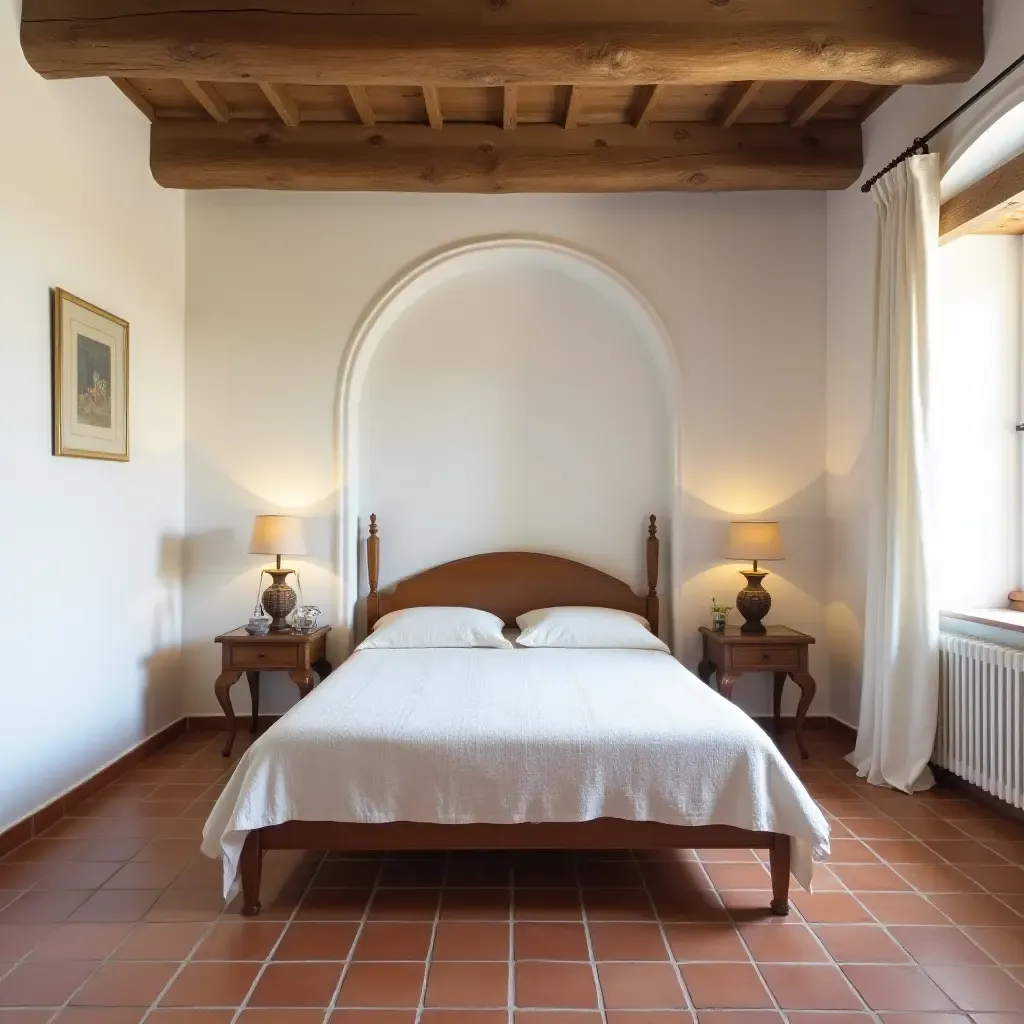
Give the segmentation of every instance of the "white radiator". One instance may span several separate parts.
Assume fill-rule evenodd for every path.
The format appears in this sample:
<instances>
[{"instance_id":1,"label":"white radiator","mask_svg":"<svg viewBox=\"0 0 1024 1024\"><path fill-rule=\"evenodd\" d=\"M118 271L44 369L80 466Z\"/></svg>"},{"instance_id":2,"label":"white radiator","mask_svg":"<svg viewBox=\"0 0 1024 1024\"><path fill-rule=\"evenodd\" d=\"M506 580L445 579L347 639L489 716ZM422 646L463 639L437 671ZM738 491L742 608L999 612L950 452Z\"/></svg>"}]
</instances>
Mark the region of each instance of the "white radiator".
<instances>
[{"instance_id":1,"label":"white radiator","mask_svg":"<svg viewBox=\"0 0 1024 1024\"><path fill-rule=\"evenodd\" d=\"M1018 808L1024 807L1024 651L966 637L943 633L940 637L940 694L939 719L934 758L936 764Z\"/></svg>"}]
</instances>

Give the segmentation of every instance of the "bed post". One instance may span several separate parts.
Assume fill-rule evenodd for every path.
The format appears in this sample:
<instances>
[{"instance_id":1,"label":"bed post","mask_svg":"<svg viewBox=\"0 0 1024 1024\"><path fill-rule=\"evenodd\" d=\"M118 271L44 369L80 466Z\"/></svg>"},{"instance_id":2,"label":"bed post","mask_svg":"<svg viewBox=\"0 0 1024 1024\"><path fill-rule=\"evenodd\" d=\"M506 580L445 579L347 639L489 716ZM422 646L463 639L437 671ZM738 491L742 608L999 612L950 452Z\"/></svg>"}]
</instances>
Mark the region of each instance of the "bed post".
<instances>
[{"instance_id":1,"label":"bed post","mask_svg":"<svg viewBox=\"0 0 1024 1024\"><path fill-rule=\"evenodd\" d=\"M659 629L659 598L657 592L659 569L659 550L660 544L657 534L656 516L652 514L650 518L649 534L646 544L646 563L648 590L646 601L646 615L653 633L657 636Z\"/></svg>"},{"instance_id":2,"label":"bed post","mask_svg":"<svg viewBox=\"0 0 1024 1024\"><path fill-rule=\"evenodd\" d=\"M770 863L773 898L771 904L771 912L777 916L787 916L789 912L789 890L791 867L791 838L787 835L775 834L773 844L770 850Z\"/></svg>"},{"instance_id":3,"label":"bed post","mask_svg":"<svg viewBox=\"0 0 1024 1024\"><path fill-rule=\"evenodd\" d=\"M241 913L245 916L250 917L257 916L261 910L260 893L262 854L261 834L259 828L249 832L244 843L240 859L240 868L243 902Z\"/></svg>"},{"instance_id":4,"label":"bed post","mask_svg":"<svg viewBox=\"0 0 1024 1024\"><path fill-rule=\"evenodd\" d=\"M378 587L379 583L379 542L377 520L376 514L370 514L369 535L366 542L369 591L367 602L367 632L370 632L380 616Z\"/></svg>"}]
</instances>

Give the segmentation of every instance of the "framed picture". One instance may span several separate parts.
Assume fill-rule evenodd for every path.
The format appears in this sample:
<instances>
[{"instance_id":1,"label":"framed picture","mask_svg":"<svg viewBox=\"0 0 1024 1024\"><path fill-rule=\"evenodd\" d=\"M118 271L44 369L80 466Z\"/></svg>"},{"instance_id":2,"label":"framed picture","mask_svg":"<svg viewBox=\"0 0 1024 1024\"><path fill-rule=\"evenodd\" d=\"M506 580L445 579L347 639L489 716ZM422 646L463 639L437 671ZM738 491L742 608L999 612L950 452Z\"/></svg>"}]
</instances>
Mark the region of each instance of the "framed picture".
<instances>
[{"instance_id":1,"label":"framed picture","mask_svg":"<svg viewBox=\"0 0 1024 1024\"><path fill-rule=\"evenodd\" d=\"M59 288L54 290L53 317L53 398L55 455L122 461L128 461L129 323Z\"/></svg>"}]
</instances>

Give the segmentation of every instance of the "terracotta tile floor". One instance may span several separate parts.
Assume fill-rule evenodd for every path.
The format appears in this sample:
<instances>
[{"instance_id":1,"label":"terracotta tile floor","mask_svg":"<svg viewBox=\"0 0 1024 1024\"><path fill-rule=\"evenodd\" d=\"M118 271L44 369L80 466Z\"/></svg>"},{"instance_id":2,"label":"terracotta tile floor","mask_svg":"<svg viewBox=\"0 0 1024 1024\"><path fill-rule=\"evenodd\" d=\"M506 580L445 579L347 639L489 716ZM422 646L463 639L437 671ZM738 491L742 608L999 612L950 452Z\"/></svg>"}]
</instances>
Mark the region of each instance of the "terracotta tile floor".
<instances>
[{"instance_id":1,"label":"terracotta tile floor","mask_svg":"<svg viewBox=\"0 0 1024 1024\"><path fill-rule=\"evenodd\" d=\"M267 854L264 871L263 915L248 921L219 898L219 866L199 855L201 825L234 764L219 757L220 736L190 733L0 862L0 1024L493 1024L732 1024L881 1022L885 1024L1024 1022L1024 829L947 790L912 798L867 787L843 761L847 744L830 732L809 733L812 758L797 769L832 820L834 858L819 870L815 894L793 892L794 912L785 921L767 915L769 879L763 861L749 851L722 852L373 855Z\"/></svg>"}]
</instances>

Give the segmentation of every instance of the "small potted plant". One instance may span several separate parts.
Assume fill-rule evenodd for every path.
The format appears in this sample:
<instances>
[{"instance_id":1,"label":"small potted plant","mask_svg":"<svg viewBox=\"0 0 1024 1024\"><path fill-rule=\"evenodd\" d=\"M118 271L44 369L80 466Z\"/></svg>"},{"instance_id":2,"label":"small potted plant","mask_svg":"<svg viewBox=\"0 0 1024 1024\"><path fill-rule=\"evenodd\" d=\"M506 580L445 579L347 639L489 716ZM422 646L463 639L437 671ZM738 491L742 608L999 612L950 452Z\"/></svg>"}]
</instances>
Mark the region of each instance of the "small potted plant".
<instances>
[{"instance_id":1,"label":"small potted plant","mask_svg":"<svg viewBox=\"0 0 1024 1024\"><path fill-rule=\"evenodd\" d=\"M712 598L711 606L712 618L712 627L715 632L724 632L726 628L728 615L732 607L718 604L716 599Z\"/></svg>"}]
</instances>

